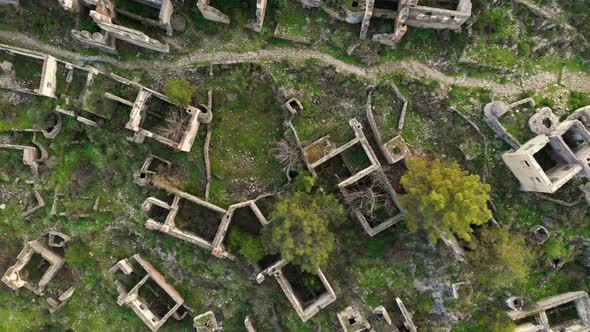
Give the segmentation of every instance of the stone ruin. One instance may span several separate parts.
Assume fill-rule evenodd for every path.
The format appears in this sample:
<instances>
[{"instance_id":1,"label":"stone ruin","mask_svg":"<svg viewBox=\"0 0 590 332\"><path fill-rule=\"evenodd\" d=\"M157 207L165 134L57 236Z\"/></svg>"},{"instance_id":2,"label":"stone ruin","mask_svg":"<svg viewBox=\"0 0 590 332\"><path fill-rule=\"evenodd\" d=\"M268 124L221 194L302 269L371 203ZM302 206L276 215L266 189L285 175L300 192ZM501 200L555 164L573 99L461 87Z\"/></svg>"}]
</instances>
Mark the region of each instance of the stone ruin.
<instances>
[{"instance_id":1,"label":"stone ruin","mask_svg":"<svg viewBox=\"0 0 590 332\"><path fill-rule=\"evenodd\" d=\"M371 225L367 217L358 209L354 207L352 213L371 237L388 228L402 219L406 215L396 199L397 193L388 180L383 171L380 163L364 134L361 123L355 119L351 119L349 123L355 134L355 138L344 144L338 147L331 141L329 134L302 148L306 166L310 173L317 177L316 168L335 157L341 157L346 165L346 158L342 156L347 150L360 145L369 162L369 166L355 173L349 166L351 176L339 182L337 185L344 197L350 194L353 187L358 184L364 179L369 179L369 176L383 188L387 197L392 200L397 213L382 221L375 225Z\"/></svg>"},{"instance_id":2,"label":"stone ruin","mask_svg":"<svg viewBox=\"0 0 590 332\"><path fill-rule=\"evenodd\" d=\"M208 311L208 312L198 315L193 320L194 326L197 332L214 332L223 331L223 327L218 323L215 315L212 311Z\"/></svg>"},{"instance_id":3,"label":"stone ruin","mask_svg":"<svg viewBox=\"0 0 590 332\"><path fill-rule=\"evenodd\" d=\"M16 263L8 268L1 280L5 284L13 290L17 290L23 287L28 289L37 295L45 297L45 303L48 307L49 311L53 313L58 310L66 304L73 294L75 289L72 285L64 289L63 285L57 285L55 281L62 271L65 263L63 255L66 243L70 241L70 237L62 233L55 231L50 231L43 234L34 240L26 242L25 246L18 255L16 259Z\"/></svg>"},{"instance_id":4,"label":"stone ruin","mask_svg":"<svg viewBox=\"0 0 590 332\"><path fill-rule=\"evenodd\" d=\"M171 317L181 321L188 313L189 309L184 306L184 300L174 287L168 283L162 275L147 261L142 258L138 253L131 257L120 261L111 268L110 272L115 280L114 282L119 293L117 303L121 306L125 305L131 308L136 314L148 327L152 331L156 331Z\"/></svg>"},{"instance_id":5,"label":"stone ruin","mask_svg":"<svg viewBox=\"0 0 590 332\"><path fill-rule=\"evenodd\" d=\"M243 208L250 209L262 228L270 223L257 204L257 200L267 197L268 195L261 196L256 199L246 201L231 205L227 210L193 195L182 191L169 185L165 180L161 180L161 175L171 168L171 162L157 156L149 155L141 169L134 174L135 181L138 185L145 186L150 185L165 192L166 196L173 195L168 201L152 196L148 197L141 206L151 216L145 223L146 228L162 232L211 251L212 255L221 258L236 259L233 255L225 250L223 243L236 211ZM288 269L290 274L295 268L283 259L278 259L259 273L256 278L257 282L261 283L265 280L265 276L274 276L290 302L302 320L307 321L323 308L335 301L336 295L322 272L318 267L317 276L325 289L325 293L314 299L300 299L283 270ZM219 222L212 239L177 227L176 220L179 212L182 208L182 204L196 205L211 214L216 215ZM212 313L206 313L195 318L195 327L199 331L217 331L222 329ZM244 323L249 331L255 331L252 321L247 317Z\"/></svg>"},{"instance_id":6,"label":"stone ruin","mask_svg":"<svg viewBox=\"0 0 590 332\"><path fill-rule=\"evenodd\" d=\"M160 189L173 197L166 202L160 198L149 196L142 205L142 209L151 216L145 223L146 228L167 234L196 245L210 251L215 257L234 259L234 256L225 250L223 243L234 216L236 209L249 208L262 227L266 226L269 222L255 202L265 196L231 205L227 210L198 197L180 190L159 179L158 173L171 167L171 163L163 158L151 155L146 160L143 166L134 176L137 184L143 186L151 185L155 188ZM219 221L213 236L200 235L180 228L176 225L176 218L185 205L197 207L206 211L206 215L210 216ZM190 218L197 218L191 214Z\"/></svg>"},{"instance_id":7,"label":"stone ruin","mask_svg":"<svg viewBox=\"0 0 590 332\"><path fill-rule=\"evenodd\" d=\"M129 110L129 119L125 127L134 132L133 142L141 143L148 137L177 150L187 152L191 150L193 144L201 123L210 123L212 119L212 114L207 106L200 104L196 107L190 106L183 107L176 105L165 95L135 82L112 73L104 73L93 67L89 66L81 67L69 62L58 59L48 55L11 46L0 44L0 61L3 53L10 57L23 56L34 61L38 61L42 69L42 73L40 83L34 85L35 89L24 86L20 86L9 80L10 85L5 84L0 76L0 88L55 99L58 77L64 76L65 84L79 83L83 86L78 96L65 96L59 100L64 102L55 107L55 112L58 116L58 123L49 131L42 130L43 135L47 138L55 138L61 130L61 115L69 116L86 125L98 127L104 122L110 120L112 113L105 111L103 105L97 107L92 104L97 99L101 102L113 101L115 105ZM129 101L128 96L118 96L121 90L102 91L106 80L135 93L135 98ZM80 78L81 82L74 82L76 77Z\"/></svg>"},{"instance_id":8,"label":"stone ruin","mask_svg":"<svg viewBox=\"0 0 590 332\"><path fill-rule=\"evenodd\" d=\"M393 116L390 114L385 114L377 120L373 110L372 96L373 89L370 89L368 93L366 108L366 117L375 140L384 157L389 164L394 164L400 161L405 161L406 157L411 156L411 152L400 134L388 140L382 137L383 128L383 122L391 120L386 118ZM389 87L400 101L401 99L402 105L397 130L402 130L404 125L408 102L407 98L403 95L395 84L389 82Z\"/></svg>"},{"instance_id":9,"label":"stone ruin","mask_svg":"<svg viewBox=\"0 0 590 332\"><path fill-rule=\"evenodd\" d=\"M386 308L382 305L372 309L370 314L367 318L358 306L349 306L337 314L339 322L344 332L397 332L402 331L417 332L417 329L413 322L412 316L407 310L400 298L395 298L398 312L396 312L398 320L394 320Z\"/></svg>"},{"instance_id":10,"label":"stone ruin","mask_svg":"<svg viewBox=\"0 0 590 332\"><path fill-rule=\"evenodd\" d=\"M498 119L518 106L528 103L535 107L533 99L528 98L510 105L500 101L495 101L486 105L484 109L485 119L498 136L511 145L513 149L503 154L502 158L506 165L510 169L520 182L520 190L545 193L553 193L575 177L590 179L590 132L588 131L590 107L585 107L576 111L561 123L548 107L538 109L529 121L529 128L538 135L522 145L508 131Z\"/></svg>"},{"instance_id":11,"label":"stone ruin","mask_svg":"<svg viewBox=\"0 0 590 332\"><path fill-rule=\"evenodd\" d=\"M518 306L511 305L511 310L506 312L509 318L515 322L517 326L515 332L528 332L537 331L541 332L560 331L590 331L590 300L587 293L583 291L576 292L570 292L550 297L528 305L522 305L522 301Z\"/></svg>"},{"instance_id":12,"label":"stone ruin","mask_svg":"<svg viewBox=\"0 0 590 332\"><path fill-rule=\"evenodd\" d=\"M286 101L284 105L282 106L293 116L294 116L302 112L303 111L303 107L301 103L298 99L293 97Z\"/></svg>"},{"instance_id":13,"label":"stone ruin","mask_svg":"<svg viewBox=\"0 0 590 332\"><path fill-rule=\"evenodd\" d=\"M351 3L351 8L344 7L345 14L344 18L330 9L324 8L333 17L344 20L352 24L361 24L360 39L366 39L369 30L372 17L393 21L392 33L374 34L372 40L386 45L393 46L408 32L408 27L458 30L471 17L472 5L471 0L387 0L383 1L377 0L358 0ZM321 0L300 0L306 7L321 7Z\"/></svg>"},{"instance_id":14,"label":"stone ruin","mask_svg":"<svg viewBox=\"0 0 590 332\"><path fill-rule=\"evenodd\" d=\"M531 234L531 238L536 244L541 245L547 241L550 237L551 233L547 230L547 228L541 225L535 225L528 230Z\"/></svg>"},{"instance_id":15,"label":"stone ruin","mask_svg":"<svg viewBox=\"0 0 590 332\"><path fill-rule=\"evenodd\" d=\"M349 306L342 311L337 314L338 319L341 325L344 332L357 332L370 331L371 326L367 319L363 315L358 308L353 306Z\"/></svg>"},{"instance_id":16,"label":"stone ruin","mask_svg":"<svg viewBox=\"0 0 590 332\"><path fill-rule=\"evenodd\" d=\"M467 301L470 299L473 294L473 288L472 284L468 281L463 281L459 282L456 282L451 285L453 298Z\"/></svg>"},{"instance_id":17,"label":"stone ruin","mask_svg":"<svg viewBox=\"0 0 590 332\"><path fill-rule=\"evenodd\" d=\"M230 17L220 11L216 8L210 5L210 0L197 0L197 6L204 18L208 20L226 24L230 24ZM267 0L256 0L255 16L255 20L252 24L252 29L257 32L261 32L263 26L267 5Z\"/></svg>"},{"instance_id":18,"label":"stone ruin","mask_svg":"<svg viewBox=\"0 0 590 332\"><path fill-rule=\"evenodd\" d=\"M75 199L77 203L75 211L64 206L64 204L60 204L61 198L65 196L70 196L72 199L71 194L60 193L56 188L54 192L52 205L51 206L50 215L55 216L65 217L70 220L75 220L83 218L88 218L94 213L99 212L103 212L105 211L100 209L100 197L78 196L76 195Z\"/></svg>"},{"instance_id":19,"label":"stone ruin","mask_svg":"<svg viewBox=\"0 0 590 332\"><path fill-rule=\"evenodd\" d=\"M139 91L134 101L127 100L112 93L104 93L105 98L109 99L127 106L131 108L130 118L124 127L136 133L131 141L138 143L142 143L147 136L163 144L188 153L191 149L198 131L200 123L209 124L212 120L212 113L205 105L180 107L173 104L167 96L128 80L118 76L114 75L112 77L124 84L135 87ZM157 99L157 102L166 104L174 109L163 114L158 113L158 109L149 106L150 99ZM163 122L171 125L170 129L161 127L155 127L155 130L143 129L142 124L150 122Z\"/></svg>"},{"instance_id":20,"label":"stone ruin","mask_svg":"<svg viewBox=\"0 0 590 332\"><path fill-rule=\"evenodd\" d=\"M140 31L117 24L113 22L118 14L137 20L144 24L159 27L166 30L166 32L170 37L173 32L171 17L173 13L173 6L171 0L134 0L138 3L154 9L158 11L157 17L147 18L130 12L123 9L116 8L110 0L64 0L59 2L65 9L79 13L89 10L89 16L99 28L102 31L93 33L83 30L72 30L71 33L73 38L86 45L111 53L117 53L116 44L117 40L122 40L137 46L159 52L169 53L169 45L152 38Z\"/></svg>"},{"instance_id":21,"label":"stone ruin","mask_svg":"<svg viewBox=\"0 0 590 332\"><path fill-rule=\"evenodd\" d=\"M3 56L0 56L3 72L7 72L4 77L0 77L0 88L7 89L23 93L47 97L56 99L55 93L57 84L56 79L57 62L55 57L46 54L42 54L23 49L2 44L0 44L0 50ZM41 69L41 75L38 82L18 82L13 77L16 69L13 62L4 59L15 59L18 57L28 58L28 60L36 62Z\"/></svg>"},{"instance_id":22,"label":"stone ruin","mask_svg":"<svg viewBox=\"0 0 590 332\"><path fill-rule=\"evenodd\" d=\"M317 271L317 275L325 291L320 295L310 299L300 297L300 296L286 274L297 270L284 259L280 259L270 265L256 276L256 280L259 284L264 282L266 276L273 276L276 280L296 312L303 322L306 322L322 309L333 303L336 299L336 295L324 274L318 266Z\"/></svg>"},{"instance_id":23,"label":"stone ruin","mask_svg":"<svg viewBox=\"0 0 590 332\"><path fill-rule=\"evenodd\" d=\"M146 6L147 9L152 9L154 12L154 17L144 17L133 13L122 8L115 7L115 11L120 14L143 23L149 25L165 29L168 36L172 36L173 34L172 16L174 11L172 0L134 0L134 3L140 4Z\"/></svg>"},{"instance_id":24,"label":"stone ruin","mask_svg":"<svg viewBox=\"0 0 590 332\"><path fill-rule=\"evenodd\" d=\"M197 332L218 332L225 331L223 327L222 322L218 322L214 312L209 311L202 314L196 316L193 320L193 325ZM244 323L247 332L256 332L253 322L249 316L246 316Z\"/></svg>"},{"instance_id":25,"label":"stone ruin","mask_svg":"<svg viewBox=\"0 0 590 332\"><path fill-rule=\"evenodd\" d=\"M0 149L4 149L22 151L23 156L22 161L24 165L30 167L31 173L31 179L25 181L33 186L31 190L34 203L32 206L21 213L21 217L25 218L30 217L33 213L46 205L45 201L37 188L37 184L39 176L39 165L48 159L48 154L43 145L36 141L35 135L33 135L32 142L33 146L29 146L0 142Z\"/></svg>"}]
</instances>

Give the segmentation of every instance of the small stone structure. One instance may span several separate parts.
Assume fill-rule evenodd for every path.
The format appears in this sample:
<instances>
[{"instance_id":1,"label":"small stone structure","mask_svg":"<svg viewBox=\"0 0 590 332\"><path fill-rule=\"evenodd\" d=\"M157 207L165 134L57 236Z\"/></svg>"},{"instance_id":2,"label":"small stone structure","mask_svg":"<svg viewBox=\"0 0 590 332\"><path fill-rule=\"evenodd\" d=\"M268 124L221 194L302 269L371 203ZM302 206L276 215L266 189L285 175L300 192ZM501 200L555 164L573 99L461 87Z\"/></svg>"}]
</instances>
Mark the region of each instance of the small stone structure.
<instances>
[{"instance_id":1,"label":"small stone structure","mask_svg":"<svg viewBox=\"0 0 590 332\"><path fill-rule=\"evenodd\" d=\"M105 98L112 100L127 106L131 107L130 119L124 127L135 132L132 142L142 143L146 137L150 137L163 144L188 153L192 147L201 123L207 124L212 121L212 113L204 104L197 107L189 106L183 107L173 104L167 96L143 86L135 82L128 80L116 75L111 75L111 77L120 82L139 90L134 101L127 100L112 93L104 93ZM171 117L162 119L155 118L155 119L173 126L178 126L180 130L176 130L168 134L164 132L159 133L142 128L142 124L152 115L155 110L150 110L147 104L151 98L159 99L159 101L174 107L177 114L168 113L163 116Z\"/></svg>"},{"instance_id":2,"label":"small stone structure","mask_svg":"<svg viewBox=\"0 0 590 332\"><path fill-rule=\"evenodd\" d=\"M333 158L340 155L349 149L357 145L361 146L370 164L369 166L355 173L348 178L341 181L338 186L343 195L347 195L347 188L357 183L364 178L370 175L374 176L387 192L388 199L393 201L397 209L398 213L374 226L370 224L367 218L360 210L353 208L354 215L369 235L373 236L388 228L402 219L405 215L404 211L397 201L397 193L383 172L381 165L364 134L361 123L355 119L351 119L349 123L355 134L355 138L339 147L332 142L329 135L321 138L303 148L304 161L309 171L315 176L318 176L314 169Z\"/></svg>"},{"instance_id":3,"label":"small stone structure","mask_svg":"<svg viewBox=\"0 0 590 332\"><path fill-rule=\"evenodd\" d=\"M0 85L0 88L7 89L29 94L43 96L56 99L55 93L57 85L56 79L57 61L53 56L39 53L20 48L2 44L0 44L0 51L10 56L23 57L42 63L41 74L41 78L37 84L35 89L31 89L26 87L19 87L17 84L8 86ZM14 68L14 64L10 67ZM1 79L0 82L4 82Z\"/></svg>"},{"instance_id":4,"label":"small stone structure","mask_svg":"<svg viewBox=\"0 0 590 332\"><path fill-rule=\"evenodd\" d=\"M62 233L55 231L50 231L38 237L37 239L27 242L17 257L17 261L14 265L10 266L2 278L2 282L12 289L17 290L24 287L35 293L36 295L43 296L47 295L45 303L48 305L50 312L55 312L65 305L73 294L75 289L71 286L64 291L60 290L58 285L50 290L47 289L51 282L62 269L64 265L63 250L70 237ZM33 280L30 276L27 268L36 254L42 259L38 266L33 267L43 273L38 281Z\"/></svg>"},{"instance_id":5,"label":"small stone structure","mask_svg":"<svg viewBox=\"0 0 590 332\"><path fill-rule=\"evenodd\" d=\"M96 6L95 10L91 10L89 15L97 26L101 29L101 32L92 33L85 31L71 30L72 37L82 43L110 53L117 53L116 46L116 40L122 40L140 47L160 52L169 53L169 45L152 38L140 31L113 23L116 11L129 17L139 20L144 23L161 27L167 30L168 35L172 35L172 29L170 19L173 12L172 4L170 0L155 1L145 0L139 2L153 7L160 8L159 20L157 21L142 17L123 10L117 10L110 0L101 0L91 1L85 0L81 3L86 6Z\"/></svg>"},{"instance_id":6,"label":"small stone structure","mask_svg":"<svg viewBox=\"0 0 590 332\"><path fill-rule=\"evenodd\" d=\"M220 11L216 8L210 5L210 0L197 0L197 6L199 10L205 19L221 23L228 24L230 23L230 17ZM255 20L252 24L252 29L257 32L261 32L264 22L268 0L256 0L255 16Z\"/></svg>"},{"instance_id":7,"label":"small stone structure","mask_svg":"<svg viewBox=\"0 0 590 332\"><path fill-rule=\"evenodd\" d=\"M134 0L135 3L142 4L155 9L158 10L158 20L141 16L130 12L121 8L115 7L115 11L119 14L126 16L130 18L141 22L148 25L159 27L165 30L168 36L173 36L173 29L171 21L171 18L174 11L172 0Z\"/></svg>"},{"instance_id":8,"label":"small stone structure","mask_svg":"<svg viewBox=\"0 0 590 332\"><path fill-rule=\"evenodd\" d=\"M302 303L300 299L297 296L291 284L283 272L284 268L289 264L285 259L280 259L258 274L256 278L257 282L261 283L265 280L265 276L273 276L277 281L293 307L304 323L311 318L322 309L333 303L336 299L336 295L333 290L327 279L319 267L317 270L317 275L325 289L325 293L324 293L309 303Z\"/></svg>"},{"instance_id":9,"label":"small stone structure","mask_svg":"<svg viewBox=\"0 0 590 332\"><path fill-rule=\"evenodd\" d=\"M542 331L590 331L590 301L587 293L583 291L576 292L569 292L544 299L526 306L508 311L507 314L517 325L516 332ZM560 316L568 318L564 321L557 320ZM572 314L563 314L566 311ZM575 315L577 318L570 318ZM535 320L531 320L532 316Z\"/></svg>"},{"instance_id":10,"label":"small stone structure","mask_svg":"<svg viewBox=\"0 0 590 332\"><path fill-rule=\"evenodd\" d=\"M590 133L587 128L587 124L577 119L586 119L586 107L575 112L565 121L560 123L555 115L546 107L540 109L529 120L530 129L538 135L522 145L506 130L499 121L500 117L521 104L529 103L534 106L532 99L528 98L510 105L496 101L485 106L484 111L486 120L499 137L503 139L514 148L510 151L501 155L506 165L510 169L520 182L521 190L545 193L553 193L576 176L590 179Z\"/></svg>"},{"instance_id":11,"label":"small stone structure","mask_svg":"<svg viewBox=\"0 0 590 332\"><path fill-rule=\"evenodd\" d=\"M405 307L401 299L396 298L397 312L396 310L394 320L386 308L382 305L372 309L369 315L365 316L358 306L349 306L337 314L338 319L344 332L368 332L403 331L416 332L417 329L413 322L412 317Z\"/></svg>"},{"instance_id":12,"label":"small stone structure","mask_svg":"<svg viewBox=\"0 0 590 332\"><path fill-rule=\"evenodd\" d=\"M26 218L33 214L33 213L46 205L45 201L41 195L37 188L37 183L39 175L38 169L40 163L45 162L48 158L48 154L45 148L41 144L36 141L35 137L33 137L32 142L35 146L26 146L7 143L0 143L0 149L6 149L22 151L23 155L22 161L25 166L30 166L32 179L26 182L32 184L32 192L35 203L32 207L21 213L21 217Z\"/></svg>"},{"instance_id":13,"label":"small stone structure","mask_svg":"<svg viewBox=\"0 0 590 332\"><path fill-rule=\"evenodd\" d=\"M561 122L549 135L543 134L537 136L526 143L517 150L503 154L502 158L508 167L518 179L521 185L521 190L548 193L553 193L574 177L579 175L590 179L590 133L579 120Z\"/></svg>"},{"instance_id":14,"label":"small stone structure","mask_svg":"<svg viewBox=\"0 0 590 332\"><path fill-rule=\"evenodd\" d=\"M194 318L193 324L197 332L214 332L223 331L223 327L218 323L215 314L211 311L207 312L199 315Z\"/></svg>"},{"instance_id":15,"label":"small stone structure","mask_svg":"<svg viewBox=\"0 0 590 332\"><path fill-rule=\"evenodd\" d=\"M137 253L130 258L121 260L109 270L115 279L115 284L119 293L117 303L121 306L126 305L132 309L145 324L149 327L151 331L156 331L172 316L179 321L187 315L187 310L184 306L184 300L172 285L169 284L165 279L149 262L145 260ZM170 303L153 303L166 300ZM147 300L144 295L152 297L154 299ZM140 280L134 284L133 280Z\"/></svg>"},{"instance_id":16,"label":"small stone structure","mask_svg":"<svg viewBox=\"0 0 590 332\"><path fill-rule=\"evenodd\" d=\"M507 306L511 309L516 311L518 310L522 310L522 309L524 306L524 300L522 297L512 296L505 301L505 302Z\"/></svg>"},{"instance_id":17,"label":"small stone structure","mask_svg":"<svg viewBox=\"0 0 590 332\"><path fill-rule=\"evenodd\" d=\"M468 282L462 281L464 282L459 282L451 284L453 298L463 300L469 300L473 294L473 288L470 282L466 281Z\"/></svg>"},{"instance_id":18,"label":"small stone structure","mask_svg":"<svg viewBox=\"0 0 590 332\"><path fill-rule=\"evenodd\" d=\"M172 165L171 162L155 155L150 154L146 159L140 170L134 173L134 179L135 183L141 186L145 186L150 185L151 177L158 174L158 172L165 171L169 171Z\"/></svg>"},{"instance_id":19,"label":"small stone structure","mask_svg":"<svg viewBox=\"0 0 590 332\"><path fill-rule=\"evenodd\" d=\"M342 328L346 332L360 332L367 331L371 328L370 324L357 307L353 306L348 306L342 311L337 314L338 319Z\"/></svg>"},{"instance_id":20,"label":"small stone structure","mask_svg":"<svg viewBox=\"0 0 590 332\"><path fill-rule=\"evenodd\" d=\"M550 232L547 229L547 228L541 225L535 225L528 231L532 234L532 239L539 245L543 244L544 243L548 240L550 236Z\"/></svg>"},{"instance_id":21,"label":"small stone structure","mask_svg":"<svg viewBox=\"0 0 590 332\"><path fill-rule=\"evenodd\" d=\"M377 34L373 36L373 40L380 43L391 46L395 45L405 34L409 27L439 29L446 29L457 30L470 18L472 7L471 0L442 1L424 0L408 0L390 1L360 0L352 3L356 10L352 11L346 9L347 14L346 21L350 23L361 23L360 38L366 39L371 19L374 17L393 21L393 33Z\"/></svg>"},{"instance_id":22,"label":"small stone structure","mask_svg":"<svg viewBox=\"0 0 590 332\"><path fill-rule=\"evenodd\" d=\"M382 154L390 165L406 159L405 158L411 155L411 151L403 139L400 135L394 137L385 142L380 129L380 125L376 119L373 110L372 98L373 88L368 92L366 107L366 115L370 128ZM399 130L403 129L408 102L407 98L405 97L393 83L389 83L389 87L402 102L402 107L397 129ZM388 117L392 115L386 113L383 117ZM391 121L387 119L382 119L382 121Z\"/></svg>"},{"instance_id":23,"label":"small stone structure","mask_svg":"<svg viewBox=\"0 0 590 332\"><path fill-rule=\"evenodd\" d=\"M155 186L173 195L172 202L166 202L154 197L148 197L142 205L142 209L148 213L156 209L167 211L164 220L156 220L150 217L145 224L146 228L167 234L196 245L211 251L214 256L221 258L233 258L223 247L218 235L219 229L213 241L188 231L183 230L177 227L175 223L176 216L182 204L194 204L210 211L210 213L221 219L226 215L227 210L208 202L188 193L181 191L166 184L155 182Z\"/></svg>"},{"instance_id":24,"label":"small stone structure","mask_svg":"<svg viewBox=\"0 0 590 332\"><path fill-rule=\"evenodd\" d=\"M536 104L532 98L527 98L511 104L510 105L501 101L494 101L488 104L484 108L484 119L496 134L497 136L505 141L514 149L520 148L521 144L513 135L509 133L507 129L501 124L500 119L502 117L509 112L514 111L517 107L527 104L534 108Z\"/></svg>"},{"instance_id":25,"label":"small stone structure","mask_svg":"<svg viewBox=\"0 0 590 332\"><path fill-rule=\"evenodd\" d=\"M166 216L159 220L150 217L145 224L146 228L164 233L199 246L207 250L210 250L213 255L219 258L227 258L234 259L234 256L225 250L223 243L228 230L231 224L235 211L242 208L249 208L258 221L262 226L266 226L269 222L256 203L257 200L269 195L264 195L252 200L249 200L231 205L228 210L208 202L198 197L175 188L157 178L158 171L154 165L156 160L163 168L170 168L170 162L156 156L149 155L140 171L136 172L135 179L136 183L143 186L150 184L156 188L161 189L168 193L173 195L172 201L167 202L155 197L148 197L142 205L142 209L149 213L156 208L161 211L165 211ZM176 226L175 220L182 204L194 204L209 211L213 215L219 217L220 222L212 239L207 239L204 237L181 229Z\"/></svg>"},{"instance_id":26,"label":"small stone structure","mask_svg":"<svg viewBox=\"0 0 590 332\"><path fill-rule=\"evenodd\" d=\"M303 107L300 101L296 98L291 98L285 102L284 107L290 114L294 116L303 111Z\"/></svg>"}]
</instances>

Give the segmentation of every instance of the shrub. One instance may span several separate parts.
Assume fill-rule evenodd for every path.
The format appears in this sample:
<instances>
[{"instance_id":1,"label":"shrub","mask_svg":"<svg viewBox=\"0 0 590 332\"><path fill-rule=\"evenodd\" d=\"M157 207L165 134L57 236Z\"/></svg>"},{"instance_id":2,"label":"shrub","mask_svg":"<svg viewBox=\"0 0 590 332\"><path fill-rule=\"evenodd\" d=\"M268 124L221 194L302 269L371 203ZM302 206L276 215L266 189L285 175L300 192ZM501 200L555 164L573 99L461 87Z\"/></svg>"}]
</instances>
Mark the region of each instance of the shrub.
<instances>
[{"instance_id":1,"label":"shrub","mask_svg":"<svg viewBox=\"0 0 590 332\"><path fill-rule=\"evenodd\" d=\"M187 106L191 103L193 95L195 91L193 87L190 82L183 78L173 78L175 79L170 79L166 82L164 90L166 95L169 97L172 102L181 106Z\"/></svg>"},{"instance_id":2,"label":"shrub","mask_svg":"<svg viewBox=\"0 0 590 332\"><path fill-rule=\"evenodd\" d=\"M530 269L529 264L531 256L526 246L523 235L513 234L508 229L493 228L488 229L483 229L477 242L478 245L474 251L469 254L473 265L477 280L483 285L489 285L493 287L516 286L524 284Z\"/></svg>"},{"instance_id":3,"label":"shrub","mask_svg":"<svg viewBox=\"0 0 590 332\"><path fill-rule=\"evenodd\" d=\"M251 234L243 232L235 228L230 231L228 239L228 243L231 249L236 250L248 260L251 262L258 262L264 257L266 253L263 244L260 239Z\"/></svg>"}]
</instances>

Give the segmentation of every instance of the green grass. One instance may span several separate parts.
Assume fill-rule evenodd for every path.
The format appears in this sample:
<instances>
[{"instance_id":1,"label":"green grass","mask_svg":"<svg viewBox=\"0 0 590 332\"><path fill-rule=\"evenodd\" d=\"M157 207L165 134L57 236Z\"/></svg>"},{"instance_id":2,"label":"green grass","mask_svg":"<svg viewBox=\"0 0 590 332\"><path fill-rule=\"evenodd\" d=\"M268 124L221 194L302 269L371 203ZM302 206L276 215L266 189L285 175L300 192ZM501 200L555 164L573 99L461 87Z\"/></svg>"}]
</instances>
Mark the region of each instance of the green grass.
<instances>
[{"instance_id":1,"label":"green grass","mask_svg":"<svg viewBox=\"0 0 590 332\"><path fill-rule=\"evenodd\" d=\"M210 150L212 169L212 173L215 179L212 184L211 193L213 201L224 204L237 202L253 194L242 187L250 183L257 187L258 192L264 188L271 190L284 181L281 167L272 155L273 144L282 137L282 110L273 100L271 85L261 77L253 82L248 75L249 66L243 66L226 74L223 78L216 79L212 84L213 90L218 92L220 106L214 112L214 124Z\"/></svg>"},{"instance_id":2,"label":"green grass","mask_svg":"<svg viewBox=\"0 0 590 332\"><path fill-rule=\"evenodd\" d=\"M525 227L531 227L534 225L541 223L544 212L536 206L528 205L524 205L519 207L518 207L515 220L516 224Z\"/></svg>"},{"instance_id":3,"label":"green grass","mask_svg":"<svg viewBox=\"0 0 590 332\"><path fill-rule=\"evenodd\" d=\"M572 112L580 108L590 105L590 94L580 92L572 91L571 91L569 96L568 105L568 109Z\"/></svg>"}]
</instances>

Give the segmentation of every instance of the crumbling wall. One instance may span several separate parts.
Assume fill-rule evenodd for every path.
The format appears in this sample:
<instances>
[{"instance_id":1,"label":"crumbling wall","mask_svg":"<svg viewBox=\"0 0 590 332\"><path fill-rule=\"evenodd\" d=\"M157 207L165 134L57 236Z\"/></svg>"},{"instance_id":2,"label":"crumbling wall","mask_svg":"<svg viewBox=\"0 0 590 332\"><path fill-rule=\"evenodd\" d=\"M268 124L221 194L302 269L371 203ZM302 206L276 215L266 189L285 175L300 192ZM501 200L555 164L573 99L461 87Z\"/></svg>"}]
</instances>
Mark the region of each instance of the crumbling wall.
<instances>
[{"instance_id":1,"label":"crumbling wall","mask_svg":"<svg viewBox=\"0 0 590 332\"><path fill-rule=\"evenodd\" d=\"M210 1L208 0L197 0L197 6L199 10L205 19L221 23L228 24L230 23L230 18L214 7L209 5Z\"/></svg>"},{"instance_id":2,"label":"crumbling wall","mask_svg":"<svg viewBox=\"0 0 590 332\"><path fill-rule=\"evenodd\" d=\"M320 310L328 306L336 300L336 295L324 274L318 266L317 271L317 275L326 291L314 300L304 304L297 296L292 286L283 273L283 270L289 263L282 258L257 275L256 279L258 283L262 283L265 279L265 275L274 277L298 315L304 323L317 314Z\"/></svg>"},{"instance_id":3,"label":"crumbling wall","mask_svg":"<svg viewBox=\"0 0 590 332\"><path fill-rule=\"evenodd\" d=\"M521 308L514 308L507 312L508 317L514 321L518 321L531 316L535 317L534 322L527 322L517 326L516 331L585 331L590 330L590 301L587 293L583 291L576 292L570 292L546 298ZM549 321L547 313L553 309L572 302L576 308L577 318L566 321L557 325Z\"/></svg>"},{"instance_id":4,"label":"crumbling wall","mask_svg":"<svg viewBox=\"0 0 590 332\"><path fill-rule=\"evenodd\" d=\"M456 10L451 10L417 5L410 8L407 19L405 23L410 26L420 28L447 29L459 29L461 25L470 18L472 6L471 0L461 0Z\"/></svg>"},{"instance_id":5,"label":"crumbling wall","mask_svg":"<svg viewBox=\"0 0 590 332\"><path fill-rule=\"evenodd\" d=\"M62 233L55 231L50 231L43 234L34 240L27 242L17 257L14 265L10 266L1 279L3 283L12 289L17 290L24 287L40 296L47 296L44 303L46 303L50 312L55 312L65 305L74 292L74 287L70 285L65 291L58 290L64 285L56 285L49 291L47 290L48 286L64 266L65 260L61 253L58 253L58 249L63 249L66 243L70 241L70 237ZM43 260L49 265L38 282L29 279L25 270L34 255L40 255ZM39 268L37 265L32 268Z\"/></svg>"},{"instance_id":6,"label":"crumbling wall","mask_svg":"<svg viewBox=\"0 0 590 332\"><path fill-rule=\"evenodd\" d=\"M125 305L131 308L136 314L148 327L152 331L156 331L172 316L179 320L185 317L176 313L184 304L184 300L174 287L168 283L164 277L158 272L152 264L142 258L138 253L131 257L121 260L109 270L115 279L114 282L119 293L117 303L121 306ZM148 303L140 296L139 291L149 280L159 286L159 290L164 292L174 303L162 317L151 311ZM131 288L126 288L124 283L116 277L121 273L125 275L136 274L139 278L139 282ZM151 291L156 292L158 290L152 289Z\"/></svg>"},{"instance_id":7,"label":"crumbling wall","mask_svg":"<svg viewBox=\"0 0 590 332\"><path fill-rule=\"evenodd\" d=\"M261 32L263 27L264 21L267 5L267 0L256 0L256 21L255 21L253 29L257 32Z\"/></svg>"}]
</instances>

